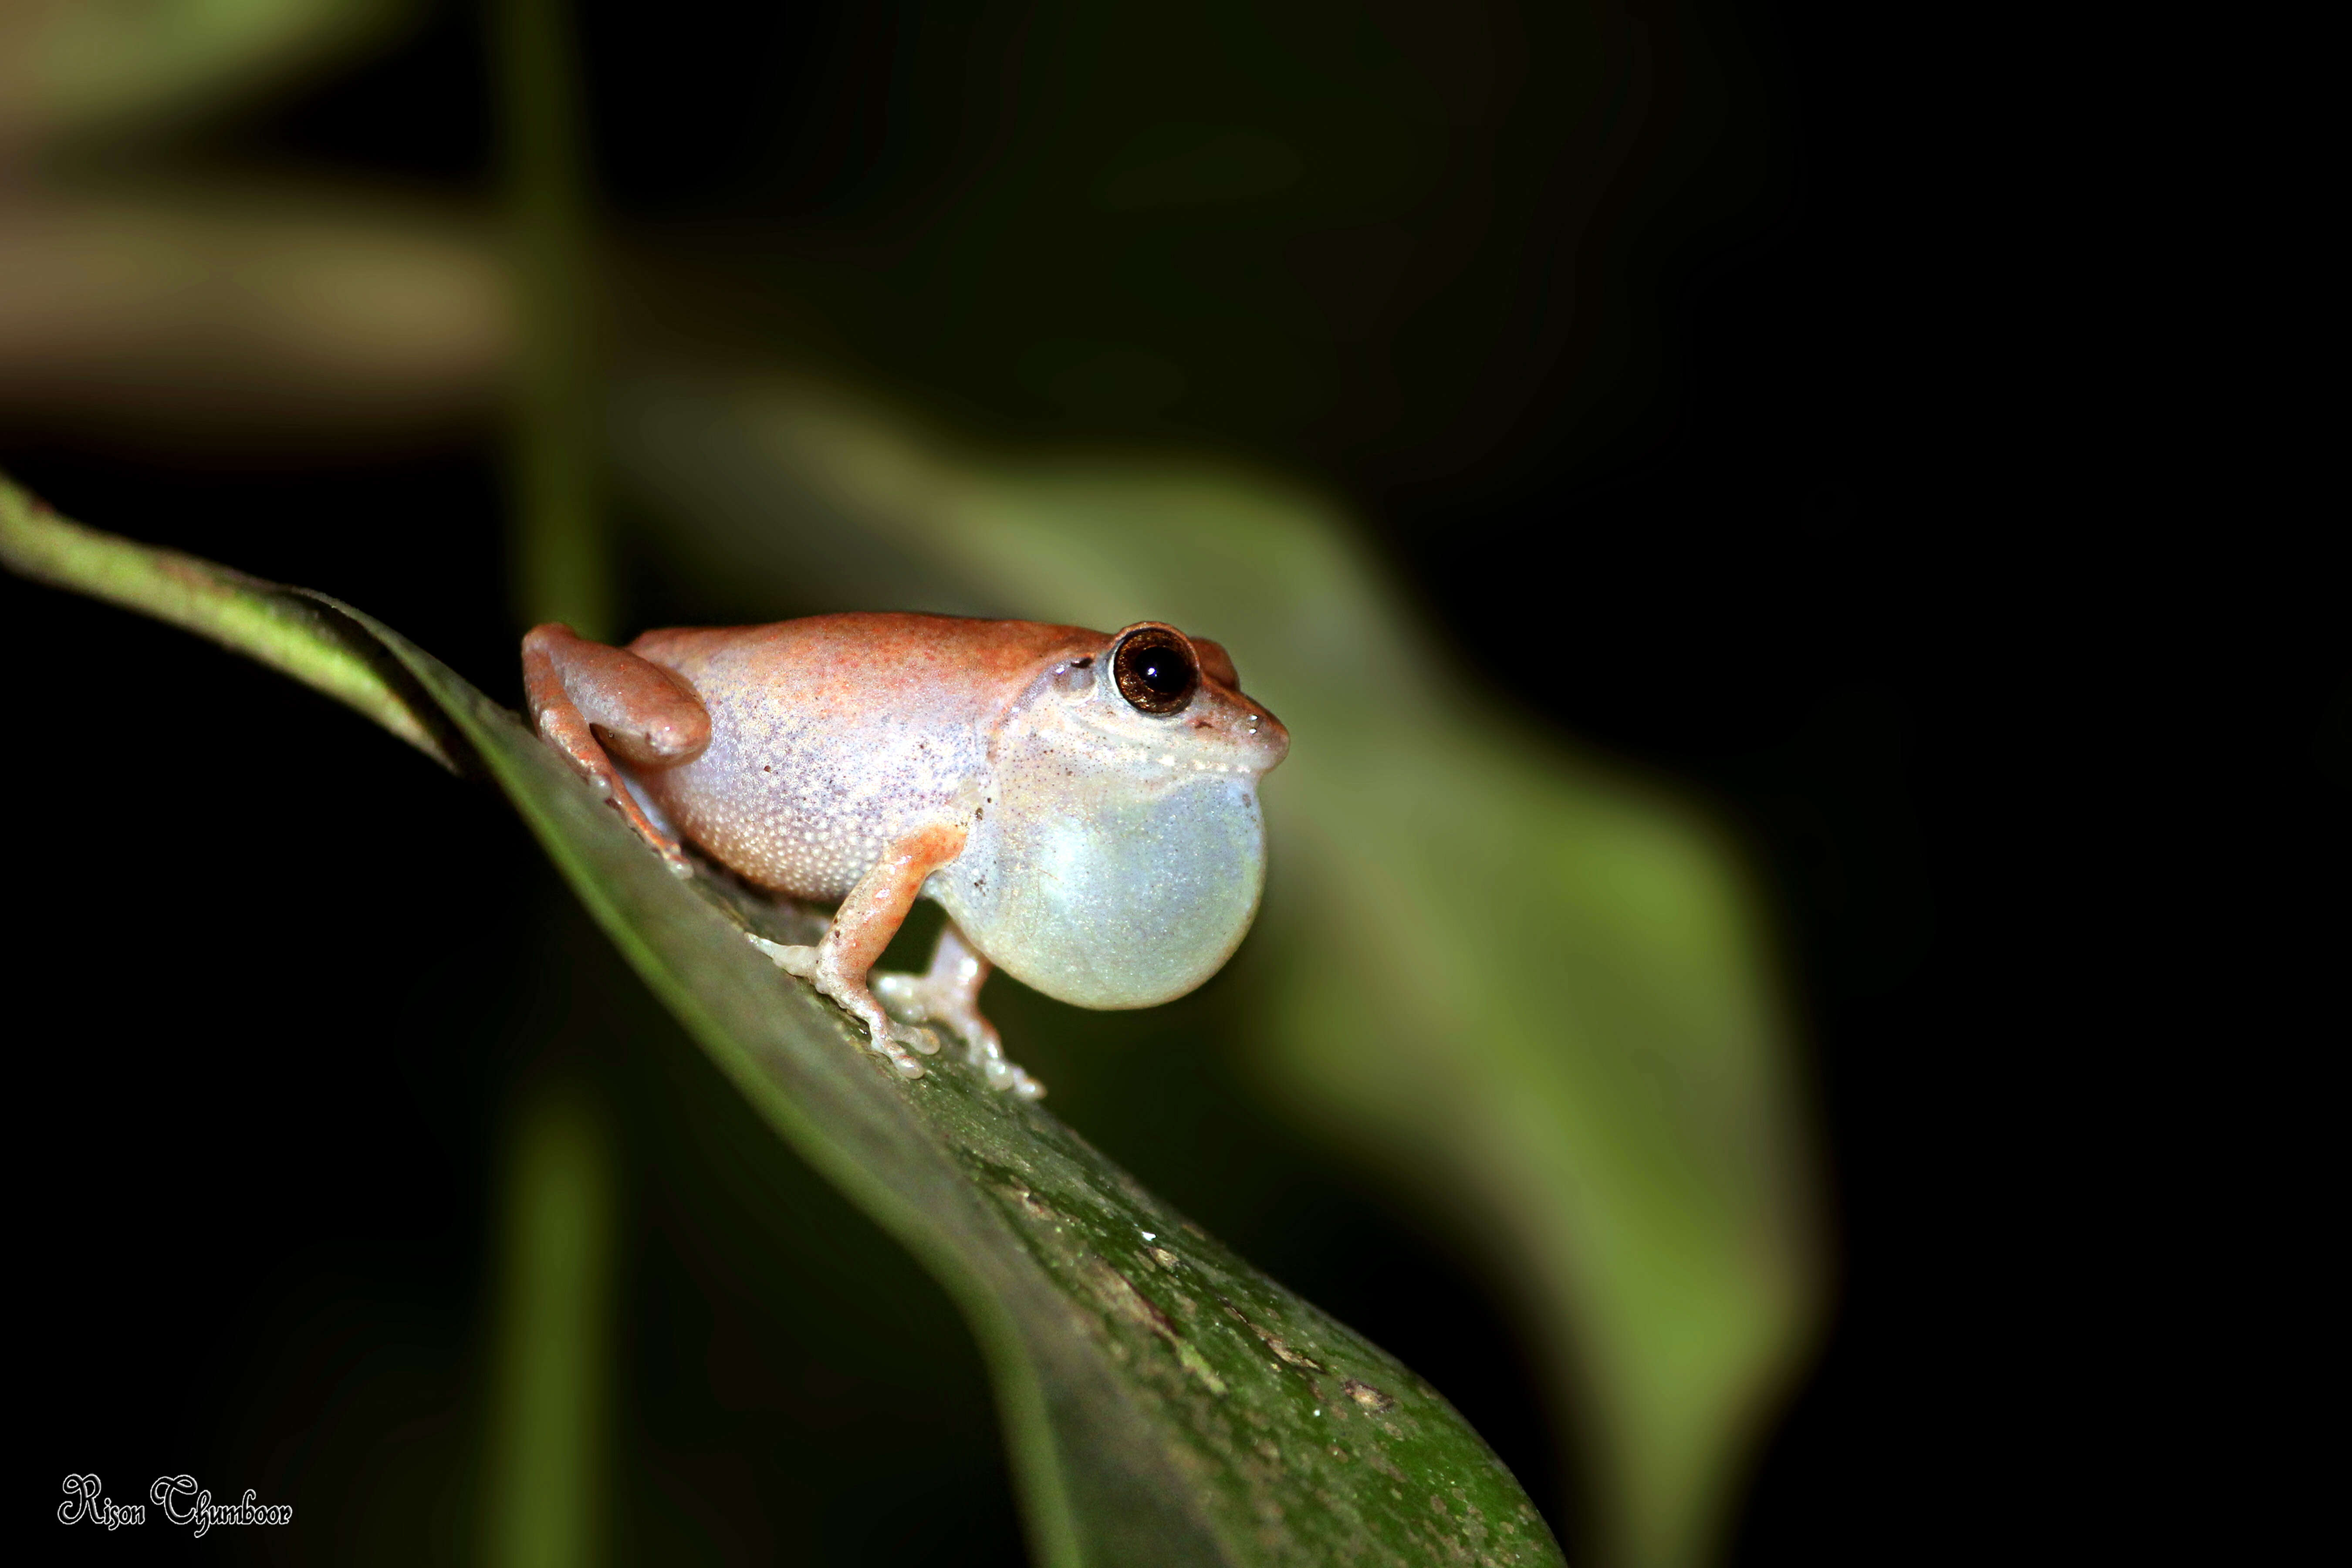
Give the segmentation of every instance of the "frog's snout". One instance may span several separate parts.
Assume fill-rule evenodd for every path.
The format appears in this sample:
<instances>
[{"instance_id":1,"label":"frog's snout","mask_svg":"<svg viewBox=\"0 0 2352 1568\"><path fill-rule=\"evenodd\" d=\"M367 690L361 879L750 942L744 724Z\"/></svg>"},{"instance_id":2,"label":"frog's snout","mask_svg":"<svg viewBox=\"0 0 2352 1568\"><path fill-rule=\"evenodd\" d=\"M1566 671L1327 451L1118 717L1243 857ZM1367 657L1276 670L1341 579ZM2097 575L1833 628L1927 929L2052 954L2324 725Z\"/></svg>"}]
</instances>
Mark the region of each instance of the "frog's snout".
<instances>
[{"instance_id":1,"label":"frog's snout","mask_svg":"<svg viewBox=\"0 0 2352 1568\"><path fill-rule=\"evenodd\" d=\"M1224 765L1236 771L1260 776L1276 766L1287 753L1290 741L1286 727L1266 710L1245 697L1220 693L1212 710L1193 720L1194 727L1221 745L1230 761Z\"/></svg>"},{"instance_id":2,"label":"frog's snout","mask_svg":"<svg viewBox=\"0 0 2352 1568\"><path fill-rule=\"evenodd\" d=\"M1240 746L1253 773L1262 775L1281 763L1289 750L1289 737L1286 727L1268 711L1254 706L1235 724Z\"/></svg>"}]
</instances>

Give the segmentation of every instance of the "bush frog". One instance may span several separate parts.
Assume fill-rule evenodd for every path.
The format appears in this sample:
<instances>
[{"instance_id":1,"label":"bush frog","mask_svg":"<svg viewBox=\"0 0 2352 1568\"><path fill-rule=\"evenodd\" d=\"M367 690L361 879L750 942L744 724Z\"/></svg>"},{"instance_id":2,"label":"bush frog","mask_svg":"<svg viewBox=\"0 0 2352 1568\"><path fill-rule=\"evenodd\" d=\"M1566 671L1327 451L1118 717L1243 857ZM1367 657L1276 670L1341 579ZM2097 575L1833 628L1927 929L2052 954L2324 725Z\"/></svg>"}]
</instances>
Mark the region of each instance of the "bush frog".
<instances>
[{"instance_id":1,"label":"bush frog","mask_svg":"<svg viewBox=\"0 0 2352 1568\"><path fill-rule=\"evenodd\" d=\"M1240 687L1225 650L1160 622L1140 622L1116 634L1021 621L881 613L831 615L755 626L648 631L623 649L585 640L560 623L534 627L522 643L527 698L535 727L680 875L691 874L681 838L761 889L839 906L815 946L752 942L865 1024L872 1047L908 1079L924 1071L908 1048L936 1050L927 1037L892 1021L939 1022L954 1030L992 1086L1033 1098L1041 1087L1008 1061L976 998L992 966L1057 999L1093 1008L1145 1007L1185 994L1219 969L1252 924L1263 884L1265 851L1257 782L1286 754L1287 731ZM919 895L936 900L950 917L924 975L868 974Z\"/></svg>"}]
</instances>

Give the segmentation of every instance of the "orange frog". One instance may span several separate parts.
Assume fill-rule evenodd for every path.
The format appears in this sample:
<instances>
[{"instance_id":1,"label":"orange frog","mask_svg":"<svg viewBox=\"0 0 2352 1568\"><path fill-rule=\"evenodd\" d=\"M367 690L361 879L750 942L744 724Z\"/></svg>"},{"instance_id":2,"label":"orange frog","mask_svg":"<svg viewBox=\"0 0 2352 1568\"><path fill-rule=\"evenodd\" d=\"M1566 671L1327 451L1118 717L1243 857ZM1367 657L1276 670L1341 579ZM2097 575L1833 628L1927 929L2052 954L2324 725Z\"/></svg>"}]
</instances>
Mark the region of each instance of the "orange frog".
<instances>
[{"instance_id":1,"label":"orange frog","mask_svg":"<svg viewBox=\"0 0 2352 1568\"><path fill-rule=\"evenodd\" d=\"M1285 728L1243 692L1224 649L1156 621L1108 635L1070 626L908 614L841 614L757 626L649 631L624 650L585 640L558 623L535 627L522 643L528 700L538 731L603 792L680 876L691 873L681 838L761 889L840 906L816 946L753 942L866 1024L873 1047L909 1079L924 1071L907 1047L937 1048L890 1016L951 1027L992 1086L1033 1098L1043 1089L1006 1058L976 999L993 965L1049 995L1093 1009L1150 1006L1190 992L1221 967L1250 927L1260 899L1266 853L1256 784L1287 752ZM932 897L950 916L925 975L869 974L918 896Z\"/></svg>"}]
</instances>

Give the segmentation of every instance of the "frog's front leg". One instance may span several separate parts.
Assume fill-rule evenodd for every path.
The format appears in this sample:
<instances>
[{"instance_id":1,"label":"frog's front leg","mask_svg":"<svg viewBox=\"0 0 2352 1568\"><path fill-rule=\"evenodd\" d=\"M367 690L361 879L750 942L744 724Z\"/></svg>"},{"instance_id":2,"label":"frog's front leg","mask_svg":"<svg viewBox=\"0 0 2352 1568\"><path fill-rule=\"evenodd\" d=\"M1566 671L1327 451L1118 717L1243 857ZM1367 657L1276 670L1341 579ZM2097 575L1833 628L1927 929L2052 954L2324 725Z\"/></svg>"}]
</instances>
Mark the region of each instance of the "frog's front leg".
<instances>
[{"instance_id":1,"label":"frog's front leg","mask_svg":"<svg viewBox=\"0 0 2352 1568\"><path fill-rule=\"evenodd\" d=\"M921 1078L924 1069L905 1046L930 1054L938 1047L918 1031L895 1026L866 984L872 966L889 944L929 876L961 853L967 836L962 826L940 825L919 829L893 844L860 879L843 900L824 937L815 946L789 946L752 935L749 940L782 968L804 980L866 1025L871 1048L889 1060L902 1077Z\"/></svg>"},{"instance_id":2,"label":"frog's front leg","mask_svg":"<svg viewBox=\"0 0 2352 1568\"><path fill-rule=\"evenodd\" d=\"M968 1062L981 1069L989 1087L1034 1100L1045 1094L1044 1086L1004 1057L1000 1034L978 1009L978 994L993 968L950 919L940 931L928 972L922 975L881 973L871 976L872 989L896 1016L913 1023L940 1022L952 1030L966 1044Z\"/></svg>"},{"instance_id":3,"label":"frog's front leg","mask_svg":"<svg viewBox=\"0 0 2352 1568\"><path fill-rule=\"evenodd\" d=\"M678 842L646 816L613 759L614 755L639 770L676 767L699 757L709 745L711 729L708 710L682 677L634 653L582 638L567 626L552 622L534 627L522 641L526 696L535 727L624 816L679 877L689 876L691 868Z\"/></svg>"}]
</instances>

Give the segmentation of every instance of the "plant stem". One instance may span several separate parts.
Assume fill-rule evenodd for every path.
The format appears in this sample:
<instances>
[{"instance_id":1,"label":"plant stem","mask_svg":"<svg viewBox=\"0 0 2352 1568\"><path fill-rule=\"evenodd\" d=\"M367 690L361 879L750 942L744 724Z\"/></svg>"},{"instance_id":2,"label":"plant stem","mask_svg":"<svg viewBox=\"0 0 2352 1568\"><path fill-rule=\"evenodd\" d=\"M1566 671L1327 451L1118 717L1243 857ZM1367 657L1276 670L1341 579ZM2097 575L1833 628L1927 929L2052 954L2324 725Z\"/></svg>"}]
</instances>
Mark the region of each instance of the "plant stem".
<instances>
[{"instance_id":1,"label":"plant stem","mask_svg":"<svg viewBox=\"0 0 2352 1568\"><path fill-rule=\"evenodd\" d=\"M602 494L602 352L577 65L565 0L493 0L489 17L510 215L510 277L520 346L510 466L513 594L523 624L562 620L593 639L614 635L614 593ZM486 1560L496 1568L585 1568L601 1559L610 1405L614 1163L610 1135L584 1089L540 1089L526 1102L510 1138L502 1233L504 1257L482 1517Z\"/></svg>"},{"instance_id":2,"label":"plant stem","mask_svg":"<svg viewBox=\"0 0 2352 1568\"><path fill-rule=\"evenodd\" d=\"M518 610L526 625L561 619L593 639L614 633L614 588L603 510L601 416L603 369L578 74L568 8L562 0L494 0L491 29L511 219L511 273L520 342L517 420L513 439L514 581Z\"/></svg>"},{"instance_id":3,"label":"plant stem","mask_svg":"<svg viewBox=\"0 0 2352 1568\"><path fill-rule=\"evenodd\" d=\"M610 1133L586 1094L559 1087L538 1089L526 1101L510 1141L502 1227L503 1272L484 1502L485 1559L496 1568L585 1568L601 1558L609 1384L614 1200Z\"/></svg>"}]
</instances>

